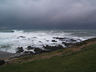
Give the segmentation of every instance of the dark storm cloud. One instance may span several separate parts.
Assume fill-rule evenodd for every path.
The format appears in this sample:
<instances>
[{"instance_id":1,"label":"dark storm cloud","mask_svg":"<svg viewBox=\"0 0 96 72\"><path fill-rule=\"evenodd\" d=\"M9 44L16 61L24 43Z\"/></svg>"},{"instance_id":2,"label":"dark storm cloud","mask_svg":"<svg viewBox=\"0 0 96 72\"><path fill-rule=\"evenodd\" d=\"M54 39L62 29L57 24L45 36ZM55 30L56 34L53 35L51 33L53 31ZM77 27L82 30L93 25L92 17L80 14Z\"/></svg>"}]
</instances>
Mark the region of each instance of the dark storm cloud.
<instances>
[{"instance_id":1,"label":"dark storm cloud","mask_svg":"<svg viewBox=\"0 0 96 72\"><path fill-rule=\"evenodd\" d=\"M95 13L96 15L96 1L94 0L0 0L0 22L1 22L0 24L4 23L6 26L6 23L7 21L7 24L16 23L15 26L17 26L17 25L22 23L22 25L24 24L28 25L29 22L29 25L34 25L38 24L39 26L41 25L45 25L50 24L50 25L54 24L58 26L59 25L60 25L64 26L70 24L68 25L73 24L73 25L80 24L95 23L96 18ZM6 22L4 22L5 20L6 20ZM82 22L80 23L77 22Z\"/></svg>"}]
</instances>

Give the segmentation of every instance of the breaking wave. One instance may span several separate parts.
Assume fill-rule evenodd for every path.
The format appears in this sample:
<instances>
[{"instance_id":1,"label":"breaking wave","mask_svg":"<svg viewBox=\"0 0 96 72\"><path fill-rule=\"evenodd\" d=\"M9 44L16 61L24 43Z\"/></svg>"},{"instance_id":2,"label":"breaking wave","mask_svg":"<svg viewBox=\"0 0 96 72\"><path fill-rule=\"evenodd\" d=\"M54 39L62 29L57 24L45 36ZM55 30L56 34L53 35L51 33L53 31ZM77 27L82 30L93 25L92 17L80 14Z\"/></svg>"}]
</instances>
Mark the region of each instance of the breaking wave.
<instances>
[{"instance_id":1,"label":"breaking wave","mask_svg":"<svg viewBox=\"0 0 96 72\"><path fill-rule=\"evenodd\" d=\"M35 48L37 47L40 48L44 48L42 47L47 45L51 46L55 46L62 45L63 47L67 47L63 44L61 43L63 42L72 43L71 39L72 41L72 39L74 40L73 43L82 41L88 39L88 37L82 37L74 35L72 32L57 31L51 30L53 31L30 31L16 30L12 30L8 32L0 32L0 49L1 51L5 51L9 52L14 53L16 52L16 48L19 47L23 47L25 51L28 49L25 49L29 46L31 46ZM62 38L62 40L59 39Z\"/></svg>"}]
</instances>

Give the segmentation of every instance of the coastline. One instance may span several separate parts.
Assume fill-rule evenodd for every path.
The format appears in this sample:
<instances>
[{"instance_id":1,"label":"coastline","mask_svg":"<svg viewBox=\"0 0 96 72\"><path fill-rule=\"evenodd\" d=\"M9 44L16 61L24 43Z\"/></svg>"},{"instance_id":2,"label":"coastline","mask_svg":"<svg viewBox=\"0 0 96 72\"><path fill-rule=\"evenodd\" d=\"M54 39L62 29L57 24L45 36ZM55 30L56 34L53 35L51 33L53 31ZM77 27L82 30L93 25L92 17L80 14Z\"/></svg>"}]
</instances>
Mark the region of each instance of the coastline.
<instances>
[{"instance_id":1,"label":"coastline","mask_svg":"<svg viewBox=\"0 0 96 72\"><path fill-rule=\"evenodd\" d=\"M86 40L79 43L77 43L72 46L68 48L64 48L51 51L47 52L43 52L39 54L24 54L22 53L18 54L20 53L14 54L6 52L4 52L0 51L0 55L2 56L1 60L2 59L6 61L10 64L10 63L14 63L17 62L15 63L21 62L32 61L40 59L44 59L49 58L56 56L61 56L59 55L65 54L66 56L67 52L69 52L71 49L72 53L81 51L83 49L87 46L91 45L92 44L96 43L96 38L93 38ZM27 57L27 61L26 59ZM26 60L23 60L24 59Z\"/></svg>"}]
</instances>

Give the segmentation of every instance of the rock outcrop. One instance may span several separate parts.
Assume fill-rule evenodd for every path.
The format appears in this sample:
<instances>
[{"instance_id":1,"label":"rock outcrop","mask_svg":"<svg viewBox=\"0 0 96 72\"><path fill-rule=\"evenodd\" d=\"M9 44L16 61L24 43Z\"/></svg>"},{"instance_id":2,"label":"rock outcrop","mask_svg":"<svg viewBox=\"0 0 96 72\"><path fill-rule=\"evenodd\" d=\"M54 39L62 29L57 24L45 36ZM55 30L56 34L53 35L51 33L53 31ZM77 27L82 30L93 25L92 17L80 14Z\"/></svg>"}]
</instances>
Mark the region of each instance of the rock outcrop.
<instances>
[{"instance_id":1,"label":"rock outcrop","mask_svg":"<svg viewBox=\"0 0 96 72\"><path fill-rule=\"evenodd\" d=\"M24 50L23 47L18 47L16 53L20 53L25 51Z\"/></svg>"},{"instance_id":2,"label":"rock outcrop","mask_svg":"<svg viewBox=\"0 0 96 72\"><path fill-rule=\"evenodd\" d=\"M6 64L5 63L5 61L4 60L0 60L0 65Z\"/></svg>"}]
</instances>

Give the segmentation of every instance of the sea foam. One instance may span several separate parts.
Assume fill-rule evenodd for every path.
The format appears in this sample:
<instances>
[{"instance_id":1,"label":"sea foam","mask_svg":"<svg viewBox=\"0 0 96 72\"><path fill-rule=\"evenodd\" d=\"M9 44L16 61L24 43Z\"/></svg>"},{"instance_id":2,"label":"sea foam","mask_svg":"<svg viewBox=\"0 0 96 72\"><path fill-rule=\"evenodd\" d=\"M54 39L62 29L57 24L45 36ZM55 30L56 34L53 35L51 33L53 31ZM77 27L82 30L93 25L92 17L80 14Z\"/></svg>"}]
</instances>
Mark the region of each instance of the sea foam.
<instances>
[{"instance_id":1,"label":"sea foam","mask_svg":"<svg viewBox=\"0 0 96 72\"><path fill-rule=\"evenodd\" d=\"M13 30L9 32L0 32L0 49L1 51L5 51L9 52L14 53L16 52L16 48L19 47L23 47L26 52L28 50L26 48L29 46L36 48L38 47L39 48L43 49L43 46L49 45L50 46L55 46L62 45L63 47L67 47L63 44L61 43L64 42L69 42L70 43L70 39L73 39L77 41L75 42L79 42L87 39L87 38L76 36L69 32L68 33L63 31L31 31L27 32L29 31L24 32L23 30ZM67 38L66 39L62 41L62 40L55 39L55 37L63 38ZM55 40L55 42L52 42L52 40ZM69 41L68 40L69 38Z\"/></svg>"}]
</instances>

